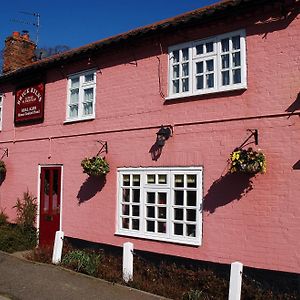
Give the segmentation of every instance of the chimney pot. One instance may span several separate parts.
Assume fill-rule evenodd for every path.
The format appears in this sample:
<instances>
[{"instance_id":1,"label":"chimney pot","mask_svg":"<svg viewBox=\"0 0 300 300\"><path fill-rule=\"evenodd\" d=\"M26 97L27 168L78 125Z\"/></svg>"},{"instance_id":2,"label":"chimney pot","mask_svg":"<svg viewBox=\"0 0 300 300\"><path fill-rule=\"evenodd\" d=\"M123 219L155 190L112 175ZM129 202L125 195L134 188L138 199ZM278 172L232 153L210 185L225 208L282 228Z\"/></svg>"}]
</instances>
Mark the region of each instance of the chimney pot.
<instances>
[{"instance_id":1,"label":"chimney pot","mask_svg":"<svg viewBox=\"0 0 300 300\"><path fill-rule=\"evenodd\" d=\"M20 36L20 33L16 31L13 32L13 37L17 38L18 37Z\"/></svg>"}]
</instances>

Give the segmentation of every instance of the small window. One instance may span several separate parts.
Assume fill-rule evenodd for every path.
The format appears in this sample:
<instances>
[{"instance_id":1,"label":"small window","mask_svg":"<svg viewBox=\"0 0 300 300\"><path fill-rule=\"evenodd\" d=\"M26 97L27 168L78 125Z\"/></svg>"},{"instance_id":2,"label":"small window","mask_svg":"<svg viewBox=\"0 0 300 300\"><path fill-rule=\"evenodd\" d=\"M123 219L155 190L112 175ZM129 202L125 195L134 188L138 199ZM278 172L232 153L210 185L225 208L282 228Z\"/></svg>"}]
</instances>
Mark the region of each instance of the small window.
<instances>
[{"instance_id":1,"label":"small window","mask_svg":"<svg viewBox=\"0 0 300 300\"><path fill-rule=\"evenodd\" d=\"M244 30L239 31L217 36L204 40L196 41L174 46L169 48L169 95L167 99L182 97L186 97L201 94L246 88L246 57L245 34Z\"/></svg>"},{"instance_id":2,"label":"small window","mask_svg":"<svg viewBox=\"0 0 300 300\"><path fill-rule=\"evenodd\" d=\"M67 121L78 121L87 119L91 119L95 117L95 103L96 81L96 71L88 71L88 72L72 75L68 78L68 96L67 117Z\"/></svg>"},{"instance_id":3,"label":"small window","mask_svg":"<svg viewBox=\"0 0 300 300\"><path fill-rule=\"evenodd\" d=\"M2 130L2 120L3 106L3 99L4 99L3 95L0 95L0 130Z\"/></svg>"},{"instance_id":4,"label":"small window","mask_svg":"<svg viewBox=\"0 0 300 300\"><path fill-rule=\"evenodd\" d=\"M170 242L195 245L200 245L202 237L202 214L201 210L202 196L202 167L175 168L122 168L118 170L118 216L117 233L123 235Z\"/></svg>"}]
</instances>

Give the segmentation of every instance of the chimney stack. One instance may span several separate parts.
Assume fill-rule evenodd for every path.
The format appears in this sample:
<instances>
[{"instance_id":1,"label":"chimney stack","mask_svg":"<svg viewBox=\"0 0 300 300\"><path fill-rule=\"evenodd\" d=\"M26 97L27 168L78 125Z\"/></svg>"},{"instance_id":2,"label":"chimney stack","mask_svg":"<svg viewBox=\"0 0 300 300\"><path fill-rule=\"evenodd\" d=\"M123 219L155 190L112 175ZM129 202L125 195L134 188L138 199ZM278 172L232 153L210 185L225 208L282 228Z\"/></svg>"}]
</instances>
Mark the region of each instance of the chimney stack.
<instances>
[{"instance_id":1,"label":"chimney stack","mask_svg":"<svg viewBox=\"0 0 300 300\"><path fill-rule=\"evenodd\" d=\"M31 41L29 35L27 31L23 31L21 35L19 32L13 32L12 36L7 37L5 41L5 46L3 56L3 74L9 73L27 65L31 64L35 59L35 51L36 47L35 43Z\"/></svg>"}]
</instances>

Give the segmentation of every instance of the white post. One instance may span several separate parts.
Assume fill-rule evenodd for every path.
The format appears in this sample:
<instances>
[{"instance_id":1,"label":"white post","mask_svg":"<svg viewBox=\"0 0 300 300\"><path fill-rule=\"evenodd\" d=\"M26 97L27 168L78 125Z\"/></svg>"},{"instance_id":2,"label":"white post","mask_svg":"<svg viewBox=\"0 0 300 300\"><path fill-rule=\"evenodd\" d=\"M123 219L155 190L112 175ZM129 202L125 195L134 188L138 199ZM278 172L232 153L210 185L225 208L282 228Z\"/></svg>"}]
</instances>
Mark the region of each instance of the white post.
<instances>
[{"instance_id":1,"label":"white post","mask_svg":"<svg viewBox=\"0 0 300 300\"><path fill-rule=\"evenodd\" d=\"M123 279L126 283L127 282L133 279L133 243L129 242L127 242L123 244Z\"/></svg>"},{"instance_id":2,"label":"white post","mask_svg":"<svg viewBox=\"0 0 300 300\"><path fill-rule=\"evenodd\" d=\"M53 264L57 264L61 262L62 250L63 246L64 232L62 231L56 231L54 244L53 251L52 262Z\"/></svg>"},{"instance_id":3,"label":"white post","mask_svg":"<svg viewBox=\"0 0 300 300\"><path fill-rule=\"evenodd\" d=\"M241 294L242 274L243 268L243 264L239 262L234 262L231 264L230 281L229 291L229 295L228 299L231 300L240 300Z\"/></svg>"}]
</instances>

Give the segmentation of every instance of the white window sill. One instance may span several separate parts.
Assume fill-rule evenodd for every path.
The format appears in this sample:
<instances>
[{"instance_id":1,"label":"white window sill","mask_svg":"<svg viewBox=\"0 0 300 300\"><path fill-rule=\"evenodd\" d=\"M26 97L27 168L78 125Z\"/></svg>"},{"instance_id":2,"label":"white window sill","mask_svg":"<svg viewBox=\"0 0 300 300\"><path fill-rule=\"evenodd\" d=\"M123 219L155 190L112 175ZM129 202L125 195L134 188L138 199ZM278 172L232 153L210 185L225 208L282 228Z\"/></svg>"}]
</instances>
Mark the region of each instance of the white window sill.
<instances>
[{"instance_id":1,"label":"white window sill","mask_svg":"<svg viewBox=\"0 0 300 300\"><path fill-rule=\"evenodd\" d=\"M124 231L125 230L120 231L116 232L115 235L129 237L138 238L150 240L158 242L166 242L175 244L179 244L191 246L197 246L197 247L201 246L201 242L199 238L191 237L192 238L186 237L184 237L180 238L180 235L177 239L173 238L169 238L162 236L156 236L149 234L144 234L137 232L136 233L132 231L128 232Z\"/></svg>"},{"instance_id":2,"label":"white window sill","mask_svg":"<svg viewBox=\"0 0 300 300\"><path fill-rule=\"evenodd\" d=\"M95 116L91 116L83 118L79 118L69 119L65 120L63 124L67 124L71 123L80 122L94 120L95 118Z\"/></svg>"},{"instance_id":3,"label":"white window sill","mask_svg":"<svg viewBox=\"0 0 300 300\"><path fill-rule=\"evenodd\" d=\"M176 99L192 97L198 96L202 96L222 93L235 91L242 90L240 91L248 89L246 84L240 84L238 85L233 87L231 86L225 87L221 89L218 90L216 89L207 90L204 92L190 93L192 92L185 93L181 93L175 94L165 97L165 100L172 100Z\"/></svg>"}]
</instances>

